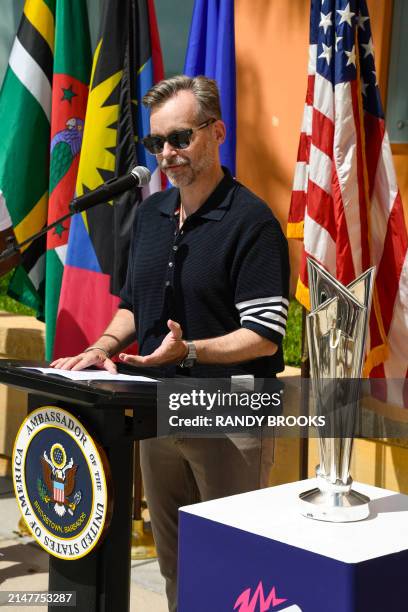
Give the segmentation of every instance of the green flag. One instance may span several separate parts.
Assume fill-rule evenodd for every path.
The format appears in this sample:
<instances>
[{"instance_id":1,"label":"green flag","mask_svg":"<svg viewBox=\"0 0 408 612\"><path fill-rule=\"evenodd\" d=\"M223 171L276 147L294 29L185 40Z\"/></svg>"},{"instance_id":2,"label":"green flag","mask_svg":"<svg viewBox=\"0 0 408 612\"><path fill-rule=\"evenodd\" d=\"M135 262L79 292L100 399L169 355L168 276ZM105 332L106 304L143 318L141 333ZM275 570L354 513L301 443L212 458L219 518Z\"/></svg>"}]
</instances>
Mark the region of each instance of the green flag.
<instances>
[{"instance_id":1,"label":"green flag","mask_svg":"<svg viewBox=\"0 0 408 612\"><path fill-rule=\"evenodd\" d=\"M7 209L18 243L43 227L47 218L49 149L51 94L54 42L55 0L27 0L11 53L0 97L0 181L3 215ZM21 265L17 268L9 288L10 295L43 314L41 295L43 288L45 259L45 238L32 242L23 252Z\"/></svg>"},{"instance_id":2,"label":"green flag","mask_svg":"<svg viewBox=\"0 0 408 612\"><path fill-rule=\"evenodd\" d=\"M68 204L73 195L80 147L80 138L86 102L90 60L89 34L85 0L26 0L22 17L12 50L0 97L0 231L12 225L17 241L22 241L68 210ZM69 226L64 224L47 237L43 237L32 242L23 251L20 265L16 269L9 285L9 294L19 301L35 309L39 318L47 320L47 357L51 356L56 314L62 271L64 252ZM49 209L49 191L51 196Z\"/></svg>"}]
</instances>

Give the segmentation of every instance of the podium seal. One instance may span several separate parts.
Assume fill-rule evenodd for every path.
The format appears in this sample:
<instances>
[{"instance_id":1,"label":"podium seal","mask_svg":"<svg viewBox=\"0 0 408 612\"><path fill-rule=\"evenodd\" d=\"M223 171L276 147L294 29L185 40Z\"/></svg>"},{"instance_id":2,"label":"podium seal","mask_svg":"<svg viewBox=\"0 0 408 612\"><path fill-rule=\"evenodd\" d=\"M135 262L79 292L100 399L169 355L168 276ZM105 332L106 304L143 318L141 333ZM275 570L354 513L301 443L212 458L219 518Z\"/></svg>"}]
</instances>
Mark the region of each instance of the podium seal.
<instances>
[{"instance_id":1,"label":"podium seal","mask_svg":"<svg viewBox=\"0 0 408 612\"><path fill-rule=\"evenodd\" d=\"M33 536L43 549L53 556L66 560L78 559L90 553L102 540L108 527L112 513L112 501L109 464L103 450L75 416L58 407L45 406L30 413L21 425L15 441L12 460L14 490L21 513Z\"/></svg>"}]
</instances>

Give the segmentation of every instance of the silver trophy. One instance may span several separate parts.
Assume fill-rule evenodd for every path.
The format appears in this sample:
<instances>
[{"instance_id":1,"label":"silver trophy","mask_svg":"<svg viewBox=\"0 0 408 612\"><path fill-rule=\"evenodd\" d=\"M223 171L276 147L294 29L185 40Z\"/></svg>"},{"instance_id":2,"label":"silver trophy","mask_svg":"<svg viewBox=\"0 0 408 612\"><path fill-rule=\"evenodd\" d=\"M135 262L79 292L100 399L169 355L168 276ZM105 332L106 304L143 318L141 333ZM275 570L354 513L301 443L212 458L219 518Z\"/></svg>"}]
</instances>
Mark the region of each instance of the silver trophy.
<instances>
[{"instance_id":1,"label":"silver trophy","mask_svg":"<svg viewBox=\"0 0 408 612\"><path fill-rule=\"evenodd\" d=\"M310 294L311 311L306 320L313 395L315 399L317 413L324 416L326 424L319 434L319 449L320 463L316 471L318 487L300 494L302 514L313 519L334 522L346 522L362 520L369 516L368 498L352 489L352 479L350 475L350 465L354 432L358 412L360 383L363 368L369 316L373 289L375 268L370 268L346 287L313 260L307 259Z\"/></svg>"}]
</instances>

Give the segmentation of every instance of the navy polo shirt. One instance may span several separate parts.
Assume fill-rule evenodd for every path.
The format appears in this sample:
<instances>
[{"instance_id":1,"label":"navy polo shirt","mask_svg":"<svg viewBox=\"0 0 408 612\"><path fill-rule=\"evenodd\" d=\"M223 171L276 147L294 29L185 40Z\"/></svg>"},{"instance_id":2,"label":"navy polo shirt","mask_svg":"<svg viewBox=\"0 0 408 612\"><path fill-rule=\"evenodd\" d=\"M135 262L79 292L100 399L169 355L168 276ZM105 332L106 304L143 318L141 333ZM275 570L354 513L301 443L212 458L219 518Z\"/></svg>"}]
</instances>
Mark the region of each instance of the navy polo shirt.
<instances>
[{"instance_id":1,"label":"navy polo shirt","mask_svg":"<svg viewBox=\"0 0 408 612\"><path fill-rule=\"evenodd\" d=\"M180 203L179 189L174 188L153 194L139 205L135 216L126 281L121 293L120 307L130 309L134 314L140 355L148 355L158 347L168 332L167 320L172 319L181 324L184 339L197 340L225 335L242 327L253 331L277 344L279 348L275 355L229 366L197 364L191 371L192 376L220 377L242 373L250 373L260 377L272 376L284 368L281 344L284 336L288 309L289 265L287 242L277 220L267 205L241 184L224 167L224 177L204 204L193 214L188 217L180 231L178 211Z\"/></svg>"}]
</instances>

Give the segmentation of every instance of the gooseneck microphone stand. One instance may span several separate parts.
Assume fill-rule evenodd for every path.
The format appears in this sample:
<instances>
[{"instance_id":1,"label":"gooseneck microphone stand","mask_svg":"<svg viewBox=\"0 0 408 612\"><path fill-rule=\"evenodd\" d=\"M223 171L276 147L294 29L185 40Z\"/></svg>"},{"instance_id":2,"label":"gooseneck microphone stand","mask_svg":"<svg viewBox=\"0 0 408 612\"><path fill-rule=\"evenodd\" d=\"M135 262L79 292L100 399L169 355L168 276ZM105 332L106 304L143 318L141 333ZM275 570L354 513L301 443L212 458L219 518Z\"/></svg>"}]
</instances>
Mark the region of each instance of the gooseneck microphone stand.
<instances>
[{"instance_id":1,"label":"gooseneck microphone stand","mask_svg":"<svg viewBox=\"0 0 408 612\"><path fill-rule=\"evenodd\" d=\"M136 187L142 187L148 184L151 178L151 174L148 168L141 166L136 166L128 174L118 178L114 177L105 183L95 189L73 199L69 205L70 212L61 217L52 223L44 227L20 243L17 243L14 235L6 238L7 247L0 254L0 262L20 253L20 249L43 235L75 214L87 210L96 205L107 202L127 191Z\"/></svg>"},{"instance_id":2,"label":"gooseneck microphone stand","mask_svg":"<svg viewBox=\"0 0 408 612\"><path fill-rule=\"evenodd\" d=\"M7 237L6 241L8 245L0 254L0 262L6 260L10 258L14 255L20 253L21 248L39 238L55 227L71 217L78 212L73 207L69 213L61 217L55 221L51 224L44 227L40 230L18 244L14 235ZM75 200L70 204L70 209L75 201Z\"/></svg>"}]
</instances>

